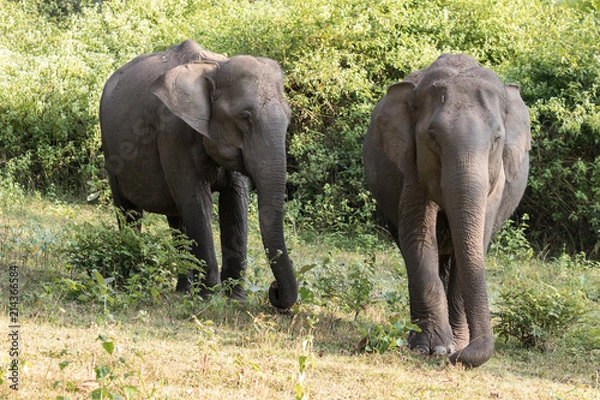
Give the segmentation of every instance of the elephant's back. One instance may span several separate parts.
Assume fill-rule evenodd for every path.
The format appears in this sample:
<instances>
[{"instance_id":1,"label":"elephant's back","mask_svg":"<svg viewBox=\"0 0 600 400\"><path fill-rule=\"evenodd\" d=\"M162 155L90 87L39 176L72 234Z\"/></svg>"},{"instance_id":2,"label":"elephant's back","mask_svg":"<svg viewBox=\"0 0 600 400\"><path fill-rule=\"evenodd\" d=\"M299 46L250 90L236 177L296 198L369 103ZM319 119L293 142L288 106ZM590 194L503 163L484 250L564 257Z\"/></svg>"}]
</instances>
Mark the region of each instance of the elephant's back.
<instances>
[{"instance_id":1,"label":"elephant's back","mask_svg":"<svg viewBox=\"0 0 600 400\"><path fill-rule=\"evenodd\" d=\"M172 119L169 123L174 132L184 133L191 129L181 120L173 115L163 103L151 91L155 82L170 69L194 61L223 57L203 50L200 46L191 41L186 41L163 52L144 54L133 59L114 72L105 85L100 104L100 120L102 143L106 167L110 175L119 181L122 193L129 201L146 210L169 215L174 212L174 201L169 192L170 188L167 181L161 159L160 140L166 118ZM201 135L192 135L195 139Z\"/></svg>"},{"instance_id":2,"label":"elephant's back","mask_svg":"<svg viewBox=\"0 0 600 400\"><path fill-rule=\"evenodd\" d=\"M151 84L167 70L166 65L162 65L159 53L154 54L146 54L140 55L118 69L110 76L105 85L103 91L100 106L100 117L107 116L113 118L121 112L126 113L128 111L122 107L131 108L132 103L140 105L139 100L151 96L150 90Z\"/></svg>"},{"instance_id":3,"label":"elephant's back","mask_svg":"<svg viewBox=\"0 0 600 400\"><path fill-rule=\"evenodd\" d=\"M161 103L150 91L152 83L166 71L166 66L162 65L160 53L140 55L114 72L105 85L100 104L100 121L103 151L105 158L105 165L109 174L117 179L123 196L132 203L148 211L162 211L162 209L171 207L172 200L167 196L156 197L156 193L168 193L168 187L161 164L156 140L158 115ZM146 204L149 200L160 203L161 208Z\"/></svg>"},{"instance_id":4,"label":"elephant's back","mask_svg":"<svg viewBox=\"0 0 600 400\"><path fill-rule=\"evenodd\" d=\"M133 59L116 70L109 78L104 87L100 103L100 120L104 151L110 153L116 146L125 141L135 141L141 123L145 127L150 122L157 119L156 113L162 104L158 98L150 92L154 82L170 69L187 62L199 56L192 50L196 47L190 43L184 42L163 52L143 54Z\"/></svg>"},{"instance_id":5,"label":"elephant's back","mask_svg":"<svg viewBox=\"0 0 600 400\"><path fill-rule=\"evenodd\" d=\"M121 126L137 110L146 110L156 109L159 105L159 101L150 91L153 83L167 71L177 66L197 61L212 61L216 63L226 61L227 57L206 50L192 40L188 40L173 46L163 52L143 54L134 58L115 71L108 79L103 90L100 106L100 116L101 124Z\"/></svg>"}]
</instances>

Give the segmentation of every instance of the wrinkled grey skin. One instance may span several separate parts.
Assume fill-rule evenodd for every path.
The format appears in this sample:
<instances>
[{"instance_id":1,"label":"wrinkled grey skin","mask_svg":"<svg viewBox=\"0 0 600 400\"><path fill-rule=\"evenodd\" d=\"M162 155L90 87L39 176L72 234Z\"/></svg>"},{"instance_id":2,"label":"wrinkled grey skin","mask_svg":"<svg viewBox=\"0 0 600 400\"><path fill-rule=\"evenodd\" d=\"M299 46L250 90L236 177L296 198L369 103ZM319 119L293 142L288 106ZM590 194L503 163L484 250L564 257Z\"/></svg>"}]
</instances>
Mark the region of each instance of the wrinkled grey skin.
<instances>
[{"instance_id":1,"label":"wrinkled grey skin","mask_svg":"<svg viewBox=\"0 0 600 400\"><path fill-rule=\"evenodd\" d=\"M375 108L365 141L363 152L369 188L389 222L390 230L399 246L407 266L411 317L423 331L409 334L409 346L430 354L442 355L451 353L450 361L472 367L480 366L492 356L494 346L487 299L484 260L492 235L497 232L519 203L527 184L531 135L528 111L515 85L503 85L495 73L478 65L474 59L466 55L443 55L428 68L409 75L403 82L393 85Z\"/></svg>"},{"instance_id":2,"label":"wrinkled grey skin","mask_svg":"<svg viewBox=\"0 0 600 400\"><path fill-rule=\"evenodd\" d=\"M284 240L283 213L286 173L285 138L290 116L290 109L284 97L282 72L277 63L269 59L246 56L227 57L204 50L195 42L188 40L161 53L141 55L117 70L106 83L100 105L100 118L103 148L115 205L128 212L129 220L138 220L144 210L166 215L171 227L180 229L196 242L191 251L200 260L206 262L204 285L209 288L228 278L239 279L245 266L247 246L247 175L253 180L257 190L260 226L263 242L275 279L269 290L270 301L276 308L287 309L295 303L297 296L297 284ZM219 204L223 265L220 275L211 232L212 196L213 191L220 191ZM179 276L177 291L188 291L194 278L190 276ZM244 300L246 294L239 285L232 292L231 297Z\"/></svg>"}]
</instances>

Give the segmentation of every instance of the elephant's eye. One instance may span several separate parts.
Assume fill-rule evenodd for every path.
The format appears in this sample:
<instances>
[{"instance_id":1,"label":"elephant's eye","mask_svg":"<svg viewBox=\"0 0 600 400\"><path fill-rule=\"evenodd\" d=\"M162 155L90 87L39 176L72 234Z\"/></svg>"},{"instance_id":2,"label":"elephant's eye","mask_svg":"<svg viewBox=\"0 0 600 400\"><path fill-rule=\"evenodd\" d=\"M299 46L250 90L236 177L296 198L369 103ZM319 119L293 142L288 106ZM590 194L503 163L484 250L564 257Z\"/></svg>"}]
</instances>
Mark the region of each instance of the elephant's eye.
<instances>
[{"instance_id":1,"label":"elephant's eye","mask_svg":"<svg viewBox=\"0 0 600 400\"><path fill-rule=\"evenodd\" d=\"M246 110L245 110L240 114L241 118L247 121L249 121L250 120L252 115L250 111Z\"/></svg>"},{"instance_id":2,"label":"elephant's eye","mask_svg":"<svg viewBox=\"0 0 600 400\"><path fill-rule=\"evenodd\" d=\"M430 143L436 146L439 146L438 140L437 133L435 129L432 128L427 131L427 138Z\"/></svg>"},{"instance_id":3,"label":"elephant's eye","mask_svg":"<svg viewBox=\"0 0 600 400\"><path fill-rule=\"evenodd\" d=\"M500 132L499 132L493 136L492 145L492 151L495 151L498 147L501 141L501 137L502 139Z\"/></svg>"},{"instance_id":4,"label":"elephant's eye","mask_svg":"<svg viewBox=\"0 0 600 400\"><path fill-rule=\"evenodd\" d=\"M431 128L427 130L427 140L429 147L433 152L438 153L440 152L440 145L439 145L435 129Z\"/></svg>"},{"instance_id":5,"label":"elephant's eye","mask_svg":"<svg viewBox=\"0 0 600 400\"><path fill-rule=\"evenodd\" d=\"M434 130L433 129L429 129L427 132L427 135L430 140L436 141L436 135Z\"/></svg>"},{"instance_id":6,"label":"elephant's eye","mask_svg":"<svg viewBox=\"0 0 600 400\"><path fill-rule=\"evenodd\" d=\"M242 132L246 133L250 133L250 132L252 128L252 114L249 110L245 110L240 113L238 118L235 119L235 122L238 127Z\"/></svg>"}]
</instances>

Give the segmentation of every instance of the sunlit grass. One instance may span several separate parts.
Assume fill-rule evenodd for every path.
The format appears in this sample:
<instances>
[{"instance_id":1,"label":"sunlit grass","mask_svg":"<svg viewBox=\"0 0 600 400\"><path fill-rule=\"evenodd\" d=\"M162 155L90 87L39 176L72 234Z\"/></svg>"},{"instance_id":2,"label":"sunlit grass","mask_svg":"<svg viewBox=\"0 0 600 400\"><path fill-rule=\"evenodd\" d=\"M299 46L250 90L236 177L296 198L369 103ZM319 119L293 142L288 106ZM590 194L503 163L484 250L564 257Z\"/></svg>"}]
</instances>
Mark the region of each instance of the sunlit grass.
<instances>
[{"instance_id":1,"label":"sunlit grass","mask_svg":"<svg viewBox=\"0 0 600 400\"><path fill-rule=\"evenodd\" d=\"M3 201L0 227L21 229L1 237L2 249L13 248L12 254L3 253L0 287L6 294L8 263L19 264L21 297L20 330L22 347L19 395L23 398L91 398L92 391L104 389L127 398L179 399L217 397L225 399L265 399L298 398L298 393L314 399L404 399L424 398L599 399L600 387L596 370L600 367L600 351L593 337L599 318L596 286L600 272L594 265L583 265L581 260L510 262L496 258L490 260L489 293L498 293L503 285L518 276L532 276L538 271L543 282L559 285L576 278L589 283L588 296L596 309L566 336L557 337L545 351L522 348L515 339L505 342L497 338L496 351L490 361L478 369L468 370L448 365L445 359L424 358L403 347L380 354L360 352L360 344L371 325L387 323L392 314L407 318L406 279L399 252L390 243L367 249L347 243L342 247L333 247L327 235L307 241L300 232L287 229L291 252L297 271L306 265L314 268L300 276L301 285L312 288L325 271L336 272L329 279L347 280L346 272L375 260L374 284L369 303L357 312L346 304L347 297L316 292L313 299L299 304L289 313L278 313L267 302L265 290L272 278L264 260L260 238L251 214L250 241L251 260L246 280L256 286L245 305L229 303L219 293L208 301L169 292L163 294L160 302L142 302L107 310L99 303L69 300L56 281L70 274L58 249L67 224L87 221L113 223L114 215L110 207L68 204L25 195L17 201ZM0 384L0 397L13 395L6 380L8 356L5 352L2 359L5 383ZM387 304L381 297L387 291L396 291L397 299ZM3 304L0 327L9 327L7 308ZM148 221L148 229L166 222L153 215ZM102 345L109 341L114 348L111 355ZM14 239L19 239L22 245L14 248ZM305 363L303 373L300 367L302 356ZM49 244L46 251L39 243Z\"/></svg>"}]
</instances>

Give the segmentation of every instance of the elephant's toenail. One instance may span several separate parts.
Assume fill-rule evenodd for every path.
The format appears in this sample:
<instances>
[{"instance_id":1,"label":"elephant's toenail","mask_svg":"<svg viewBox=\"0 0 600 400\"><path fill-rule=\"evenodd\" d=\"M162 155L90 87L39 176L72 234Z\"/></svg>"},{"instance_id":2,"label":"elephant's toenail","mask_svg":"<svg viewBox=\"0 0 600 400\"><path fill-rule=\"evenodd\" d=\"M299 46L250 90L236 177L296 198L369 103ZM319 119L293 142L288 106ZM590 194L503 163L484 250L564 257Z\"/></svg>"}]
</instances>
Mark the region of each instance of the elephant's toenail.
<instances>
[{"instance_id":1,"label":"elephant's toenail","mask_svg":"<svg viewBox=\"0 0 600 400\"><path fill-rule=\"evenodd\" d=\"M419 353L423 355L427 355L430 354L430 348L426 346L422 345L418 345L413 348L413 349Z\"/></svg>"},{"instance_id":2,"label":"elephant's toenail","mask_svg":"<svg viewBox=\"0 0 600 400\"><path fill-rule=\"evenodd\" d=\"M447 354L448 352L446 348L442 346L436 346L433 348L432 355L437 356L443 356Z\"/></svg>"}]
</instances>

